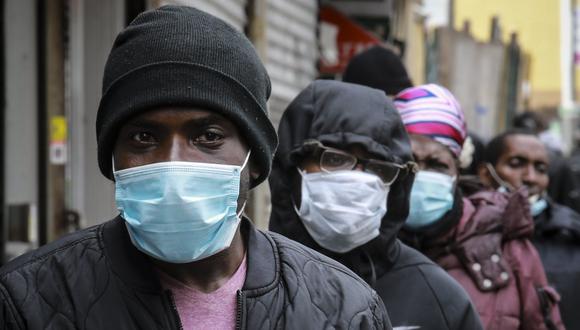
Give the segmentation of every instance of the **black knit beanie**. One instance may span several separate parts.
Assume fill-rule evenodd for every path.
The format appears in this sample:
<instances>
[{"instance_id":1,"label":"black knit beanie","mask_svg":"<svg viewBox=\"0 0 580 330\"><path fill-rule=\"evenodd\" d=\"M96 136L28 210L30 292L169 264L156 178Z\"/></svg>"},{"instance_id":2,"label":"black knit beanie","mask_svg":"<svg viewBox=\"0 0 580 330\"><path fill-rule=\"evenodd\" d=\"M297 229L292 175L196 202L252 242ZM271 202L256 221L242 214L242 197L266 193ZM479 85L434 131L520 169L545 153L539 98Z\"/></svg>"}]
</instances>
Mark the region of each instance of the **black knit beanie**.
<instances>
[{"instance_id":1,"label":"black knit beanie","mask_svg":"<svg viewBox=\"0 0 580 330\"><path fill-rule=\"evenodd\" d=\"M108 58L105 68L101 99L98 111L96 125L98 144L98 161L101 172L112 180L112 153L120 127L131 117L152 109L168 106L201 108L218 112L235 123L251 149L251 156L260 173L258 178L251 182L252 187L263 181L269 174L273 157L277 144L276 132L268 117L266 103L270 95L271 87L269 77L252 44L245 36L218 18L190 7L167 6L142 13L124 30L117 37Z\"/></svg>"},{"instance_id":2,"label":"black knit beanie","mask_svg":"<svg viewBox=\"0 0 580 330\"><path fill-rule=\"evenodd\" d=\"M379 46L373 46L367 50L353 57L349 62L343 76L343 81L366 86L382 90L388 95L395 95L407 88L412 87L412 83L400 58L394 53L385 47Z\"/></svg>"}]
</instances>

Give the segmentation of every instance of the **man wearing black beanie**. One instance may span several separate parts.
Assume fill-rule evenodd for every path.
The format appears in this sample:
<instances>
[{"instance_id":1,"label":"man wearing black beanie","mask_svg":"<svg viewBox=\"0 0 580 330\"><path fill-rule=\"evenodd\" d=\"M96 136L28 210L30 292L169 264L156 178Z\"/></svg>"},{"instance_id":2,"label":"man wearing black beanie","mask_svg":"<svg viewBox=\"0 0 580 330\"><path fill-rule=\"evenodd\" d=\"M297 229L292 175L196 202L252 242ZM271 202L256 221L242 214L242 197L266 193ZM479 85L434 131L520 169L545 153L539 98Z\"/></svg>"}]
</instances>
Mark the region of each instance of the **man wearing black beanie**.
<instances>
[{"instance_id":1,"label":"man wearing black beanie","mask_svg":"<svg viewBox=\"0 0 580 330\"><path fill-rule=\"evenodd\" d=\"M251 43L241 34L217 18L189 7L168 6L141 14L117 37L106 64L102 96L97 115L98 162L103 175L115 182L118 217L103 224L74 233L14 260L0 269L0 322L4 329L294 329L391 329L382 300L360 278L343 266L297 243L275 234L257 230L242 214L249 190L268 178L277 142L275 131L267 115L266 103L270 93L270 80Z\"/></svg>"},{"instance_id":2,"label":"man wearing black beanie","mask_svg":"<svg viewBox=\"0 0 580 330\"><path fill-rule=\"evenodd\" d=\"M383 90L387 96L394 96L405 89L413 86L403 63L398 55L383 46L378 45L370 48L353 57L349 62L343 75L343 81Z\"/></svg>"}]
</instances>

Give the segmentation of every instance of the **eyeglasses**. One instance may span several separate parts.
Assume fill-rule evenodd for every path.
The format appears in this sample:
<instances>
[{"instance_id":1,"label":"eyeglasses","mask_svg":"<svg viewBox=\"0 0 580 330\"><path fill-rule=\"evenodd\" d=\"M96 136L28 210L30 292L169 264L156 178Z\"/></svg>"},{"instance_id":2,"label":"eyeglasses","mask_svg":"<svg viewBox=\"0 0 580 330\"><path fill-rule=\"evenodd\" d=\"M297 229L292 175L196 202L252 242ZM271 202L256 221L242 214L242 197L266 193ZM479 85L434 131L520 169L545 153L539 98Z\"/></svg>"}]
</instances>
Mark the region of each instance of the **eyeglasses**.
<instances>
[{"instance_id":1,"label":"eyeglasses","mask_svg":"<svg viewBox=\"0 0 580 330\"><path fill-rule=\"evenodd\" d=\"M390 185L397 179L401 172L405 174L412 172L417 172L417 166L413 161L403 165L390 162L361 158L340 150L324 146L319 141L311 140L304 143L304 147L311 148L313 155L319 157L319 165L322 171L327 172L331 172L345 170L354 170L358 165L362 165L363 171L376 175L387 185Z\"/></svg>"}]
</instances>

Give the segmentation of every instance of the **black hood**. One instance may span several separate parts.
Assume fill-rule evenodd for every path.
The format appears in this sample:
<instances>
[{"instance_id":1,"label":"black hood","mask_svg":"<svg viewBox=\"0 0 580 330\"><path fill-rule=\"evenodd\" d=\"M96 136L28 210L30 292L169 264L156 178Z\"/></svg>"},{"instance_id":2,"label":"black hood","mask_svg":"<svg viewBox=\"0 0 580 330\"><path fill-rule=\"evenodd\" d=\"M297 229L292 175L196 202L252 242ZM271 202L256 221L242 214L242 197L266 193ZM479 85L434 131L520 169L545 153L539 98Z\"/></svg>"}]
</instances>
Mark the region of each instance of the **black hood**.
<instances>
[{"instance_id":1,"label":"black hood","mask_svg":"<svg viewBox=\"0 0 580 330\"><path fill-rule=\"evenodd\" d=\"M401 173L399 177L391 186L387 203L387 212L381 223L380 235L368 243L345 254L340 254L324 249L315 242L306 230L294 209L291 192L299 192L301 188L301 180L296 168L304 141L314 139L326 145L344 149L355 144L361 146L377 159L404 164L412 160L411 148L408 136L398 113L395 109L392 102L382 91L359 85L327 80L319 80L312 83L296 97L282 116L278 132L279 136L279 147L274 159L272 171L269 180L272 197L272 211L270 221L270 230L280 233L327 255L341 262L370 282L387 271L398 256L398 248L396 237L408 214L409 206L409 197L414 175Z\"/></svg>"}]
</instances>

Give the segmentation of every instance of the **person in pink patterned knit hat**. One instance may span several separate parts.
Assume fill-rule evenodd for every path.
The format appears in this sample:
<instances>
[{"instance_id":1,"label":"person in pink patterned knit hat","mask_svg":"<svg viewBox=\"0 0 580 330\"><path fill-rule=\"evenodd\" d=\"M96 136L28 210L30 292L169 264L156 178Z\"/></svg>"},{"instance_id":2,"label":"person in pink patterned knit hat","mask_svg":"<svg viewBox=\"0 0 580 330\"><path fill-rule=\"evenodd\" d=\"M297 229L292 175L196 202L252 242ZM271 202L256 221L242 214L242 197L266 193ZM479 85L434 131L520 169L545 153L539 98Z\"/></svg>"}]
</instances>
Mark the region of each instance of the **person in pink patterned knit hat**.
<instances>
[{"instance_id":1,"label":"person in pink patterned knit hat","mask_svg":"<svg viewBox=\"0 0 580 330\"><path fill-rule=\"evenodd\" d=\"M459 172L459 159L467 133L465 118L459 103L449 90L441 86L430 84L405 89L396 96L394 102L410 138L413 155L419 168L412 187L410 212L400 236L403 241L424 253L443 268L463 286L474 302L486 329L564 329L558 308L559 294L547 284L545 272L538 254L530 241L534 226L527 201L527 192L522 190L509 193L494 191L480 191L465 198L457 183Z\"/></svg>"}]
</instances>

